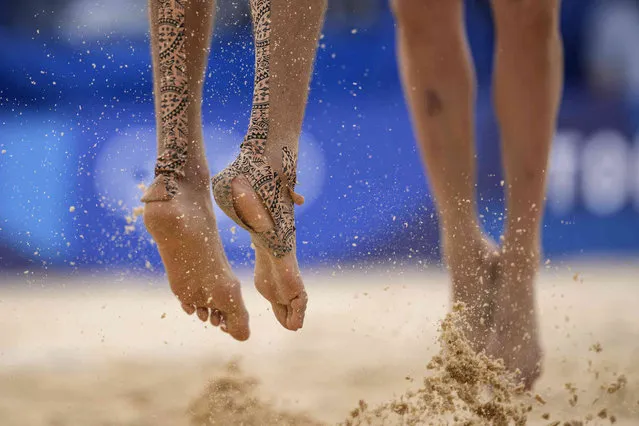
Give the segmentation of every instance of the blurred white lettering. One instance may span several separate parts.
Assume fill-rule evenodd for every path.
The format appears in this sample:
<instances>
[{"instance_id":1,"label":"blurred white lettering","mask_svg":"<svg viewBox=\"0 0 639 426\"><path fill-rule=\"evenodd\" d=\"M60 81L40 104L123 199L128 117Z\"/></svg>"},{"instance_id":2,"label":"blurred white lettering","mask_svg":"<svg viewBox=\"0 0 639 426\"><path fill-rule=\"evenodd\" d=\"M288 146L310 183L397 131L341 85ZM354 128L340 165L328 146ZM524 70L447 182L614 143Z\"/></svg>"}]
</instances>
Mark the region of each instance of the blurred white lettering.
<instances>
[{"instance_id":1,"label":"blurred white lettering","mask_svg":"<svg viewBox=\"0 0 639 426\"><path fill-rule=\"evenodd\" d=\"M602 130L591 137L585 144L582 156L582 191L584 204L589 211L598 216L605 216L614 214L621 210L629 199L627 173L628 169L627 163L629 143L619 132L610 130Z\"/></svg>"},{"instance_id":2,"label":"blurred white lettering","mask_svg":"<svg viewBox=\"0 0 639 426\"><path fill-rule=\"evenodd\" d=\"M580 199L589 213L599 216L609 216L619 212L629 203L633 203L634 207L639 211L639 135L635 138L634 145L620 131L609 129L602 129L587 137L575 129L561 129L556 135L550 158L547 193L549 210L555 215L564 216L571 214Z\"/></svg>"},{"instance_id":3,"label":"blurred white lettering","mask_svg":"<svg viewBox=\"0 0 639 426\"><path fill-rule=\"evenodd\" d=\"M576 201L577 181L577 175L578 171L577 164L578 143L582 136L578 131L565 131L556 135L550 159L548 182L548 205L554 214L559 215L564 215L570 212L574 207Z\"/></svg>"}]
</instances>

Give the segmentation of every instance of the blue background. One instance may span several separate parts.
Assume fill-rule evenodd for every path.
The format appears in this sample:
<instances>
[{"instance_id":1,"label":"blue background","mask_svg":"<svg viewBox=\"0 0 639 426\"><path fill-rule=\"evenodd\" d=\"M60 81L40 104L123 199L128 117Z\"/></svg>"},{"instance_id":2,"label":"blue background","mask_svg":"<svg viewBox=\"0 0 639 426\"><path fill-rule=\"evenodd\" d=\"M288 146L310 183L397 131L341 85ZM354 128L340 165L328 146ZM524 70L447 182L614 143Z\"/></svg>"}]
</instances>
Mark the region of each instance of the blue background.
<instances>
[{"instance_id":1,"label":"blue background","mask_svg":"<svg viewBox=\"0 0 639 426\"><path fill-rule=\"evenodd\" d=\"M0 221L0 268L101 270L114 267L138 270L161 267L155 248L139 219L128 232L126 218L139 203L138 182L151 182L155 143L149 47L147 36L111 33L75 44L37 26L18 26L8 21L0 25ZM403 100L395 58L393 21L386 3L370 1L364 13L336 12L334 6L329 13L317 59L300 150L299 190L309 201L298 212L298 244L301 261L307 265L330 265L394 260L409 263L438 259L437 222ZM600 255L635 256L639 251L639 137L631 102L621 96L601 97L588 88L583 66L584 28L590 0L564 0L562 25L566 52L566 85L549 181L549 202L544 232L544 249L549 256ZM205 92L204 116L208 158L213 172L222 169L236 152L248 121L253 63L249 22L220 19L212 50ZM502 221L502 193L498 135L490 100L490 80L493 34L489 9L483 1L468 1L467 24L480 84L477 109L477 130L479 161L479 187L485 224L493 235L498 235ZM236 265L249 262L248 238L244 233L232 234L230 221L218 213L219 226L230 258Z\"/></svg>"}]
</instances>

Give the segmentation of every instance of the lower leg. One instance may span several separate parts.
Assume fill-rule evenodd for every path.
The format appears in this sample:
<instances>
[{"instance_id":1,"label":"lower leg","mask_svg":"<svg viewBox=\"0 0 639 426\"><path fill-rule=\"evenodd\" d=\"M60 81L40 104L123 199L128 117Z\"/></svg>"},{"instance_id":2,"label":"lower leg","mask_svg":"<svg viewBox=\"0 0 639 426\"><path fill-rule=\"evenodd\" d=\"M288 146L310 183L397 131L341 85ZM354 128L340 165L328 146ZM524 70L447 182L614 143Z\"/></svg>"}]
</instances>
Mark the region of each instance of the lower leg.
<instances>
[{"instance_id":1,"label":"lower leg","mask_svg":"<svg viewBox=\"0 0 639 426\"><path fill-rule=\"evenodd\" d=\"M295 253L295 234L293 202L300 204L304 199L293 192L296 182L297 150L308 93L309 82L327 0L274 1L268 0L251 0L256 50L255 82L253 107L248 131L242 146L242 152L234 164L214 178L214 192L219 205L237 222L251 231L256 252L255 284L260 293L271 302L276 318L287 329L296 330L302 327L307 300Z\"/></svg>"},{"instance_id":2,"label":"lower leg","mask_svg":"<svg viewBox=\"0 0 639 426\"><path fill-rule=\"evenodd\" d=\"M181 302L185 311L190 314L196 312L201 320L220 325L234 337L244 341L248 336L248 317L242 301L239 283L230 269L218 235L209 192L209 173L204 150L201 123L201 104L203 83L214 18L215 3L209 0L190 0L184 3L173 0L149 0L156 114L158 126L158 161L156 167L156 178L143 197L145 204L144 220L147 228L157 243L173 291Z\"/></svg>"},{"instance_id":3,"label":"lower leg","mask_svg":"<svg viewBox=\"0 0 639 426\"><path fill-rule=\"evenodd\" d=\"M534 291L534 281L540 258L540 234L544 202L546 168L552 139L554 134L562 86L562 49L559 28L560 0L523 0L516 2L505 0L493 0L497 30L496 62L494 79L495 85L495 102L501 133L503 158L506 180L507 218L504 236L496 311L497 335L502 336L495 349L511 367L521 369L527 384L531 385L538 375L541 355L538 338Z\"/></svg>"},{"instance_id":4,"label":"lower leg","mask_svg":"<svg viewBox=\"0 0 639 426\"><path fill-rule=\"evenodd\" d=\"M321 29L328 0L299 0L297 1L274 1L272 13L272 49L270 67L270 87L271 93L269 115L270 119L266 150L267 155L276 169L281 170L282 149L287 148L297 158L299 140L308 97L310 81Z\"/></svg>"},{"instance_id":5,"label":"lower leg","mask_svg":"<svg viewBox=\"0 0 639 426\"><path fill-rule=\"evenodd\" d=\"M205 0L190 0L183 3L184 7L174 0L149 0L152 54L154 79L155 103L158 131L158 161L156 167L156 174L178 179L185 185L202 192L208 192L210 176L203 143L201 107L205 72L207 65L215 15L215 1Z\"/></svg>"},{"instance_id":6,"label":"lower leg","mask_svg":"<svg viewBox=\"0 0 639 426\"><path fill-rule=\"evenodd\" d=\"M463 2L458 0L394 0L394 8L398 26L398 48L404 91L410 106L413 124L434 195L440 222L445 259L452 276L454 301L463 301L470 310L470 324L473 329L469 334L479 350L483 345L490 319L490 289L495 260L493 245L482 235L477 215L473 113L475 80L463 26Z\"/></svg>"},{"instance_id":7,"label":"lower leg","mask_svg":"<svg viewBox=\"0 0 639 426\"><path fill-rule=\"evenodd\" d=\"M314 62L321 28L328 0L273 1L269 0L251 0L256 37L265 30L259 19L261 11L267 9L270 16L270 30L268 34L268 52L260 52L260 47L256 48L256 75L253 112L245 143L267 156L272 166L278 171L282 171L282 149L286 148L297 158L298 146L309 90L309 84ZM264 93L267 94L266 108L259 108L265 105ZM267 56L265 67L262 61L263 56Z\"/></svg>"}]
</instances>

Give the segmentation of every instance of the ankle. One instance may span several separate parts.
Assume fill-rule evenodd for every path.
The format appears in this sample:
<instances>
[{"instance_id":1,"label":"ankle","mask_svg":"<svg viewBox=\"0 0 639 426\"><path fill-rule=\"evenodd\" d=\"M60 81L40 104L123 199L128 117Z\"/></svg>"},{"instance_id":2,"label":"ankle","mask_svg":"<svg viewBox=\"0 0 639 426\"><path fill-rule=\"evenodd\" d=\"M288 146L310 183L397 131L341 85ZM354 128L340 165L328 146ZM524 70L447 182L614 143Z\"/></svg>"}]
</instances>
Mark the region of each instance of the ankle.
<instances>
[{"instance_id":1,"label":"ankle","mask_svg":"<svg viewBox=\"0 0 639 426\"><path fill-rule=\"evenodd\" d=\"M443 240L454 243L469 242L467 241L480 243L483 239L483 233L479 224L476 219L475 215L467 214L460 215L440 215L440 230Z\"/></svg>"},{"instance_id":2,"label":"ankle","mask_svg":"<svg viewBox=\"0 0 639 426\"><path fill-rule=\"evenodd\" d=\"M265 150L264 154L271 168L279 173L281 173L283 169L283 150L284 146L279 143L267 143L267 146Z\"/></svg>"},{"instance_id":3,"label":"ankle","mask_svg":"<svg viewBox=\"0 0 639 426\"><path fill-rule=\"evenodd\" d=\"M442 230L442 249L445 262L448 267L457 268L461 267L463 269L469 267L470 264L475 265L477 261L481 261L489 255L488 251L493 248L488 244L488 240L479 228L470 228L465 231L458 231Z\"/></svg>"},{"instance_id":4,"label":"ankle","mask_svg":"<svg viewBox=\"0 0 639 426\"><path fill-rule=\"evenodd\" d=\"M532 230L527 230L522 228L516 229L512 229L511 227L507 227L502 238L502 251L507 252L533 255L538 257L541 250L541 243L540 232L536 232Z\"/></svg>"},{"instance_id":5,"label":"ankle","mask_svg":"<svg viewBox=\"0 0 639 426\"><path fill-rule=\"evenodd\" d=\"M210 197L211 184L209 176L199 176L195 177L187 176L179 182L180 192L184 193L191 197Z\"/></svg>"},{"instance_id":6,"label":"ankle","mask_svg":"<svg viewBox=\"0 0 639 426\"><path fill-rule=\"evenodd\" d=\"M501 269L504 274L511 277L508 279L529 284L523 287L528 287L532 284L540 266L541 252L541 245L536 241L523 241L506 237L502 242L500 257Z\"/></svg>"},{"instance_id":7,"label":"ankle","mask_svg":"<svg viewBox=\"0 0 639 426\"><path fill-rule=\"evenodd\" d=\"M196 191L201 191L206 192L210 190L210 184L211 174L207 162L205 158L189 158L184 171L184 176L180 179L180 183L191 190Z\"/></svg>"}]
</instances>

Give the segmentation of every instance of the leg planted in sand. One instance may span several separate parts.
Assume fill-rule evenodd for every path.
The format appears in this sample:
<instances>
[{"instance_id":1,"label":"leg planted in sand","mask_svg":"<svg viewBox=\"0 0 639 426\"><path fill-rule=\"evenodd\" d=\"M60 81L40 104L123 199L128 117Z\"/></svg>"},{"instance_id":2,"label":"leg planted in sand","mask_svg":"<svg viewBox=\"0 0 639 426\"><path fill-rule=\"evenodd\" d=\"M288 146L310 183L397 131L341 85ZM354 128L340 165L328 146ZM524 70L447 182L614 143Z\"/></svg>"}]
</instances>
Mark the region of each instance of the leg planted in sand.
<instances>
[{"instance_id":1,"label":"leg planted in sand","mask_svg":"<svg viewBox=\"0 0 639 426\"><path fill-rule=\"evenodd\" d=\"M435 199L440 225L444 259L451 276L453 302L463 302L467 307L467 335L478 351L485 347L492 322L492 300L497 262L496 246L481 230L477 213L476 172L473 121L475 78L463 25L463 2L430 0L418 1L394 0L393 7L397 23L397 39L400 68L405 95L409 105L413 126Z\"/></svg>"}]
</instances>

